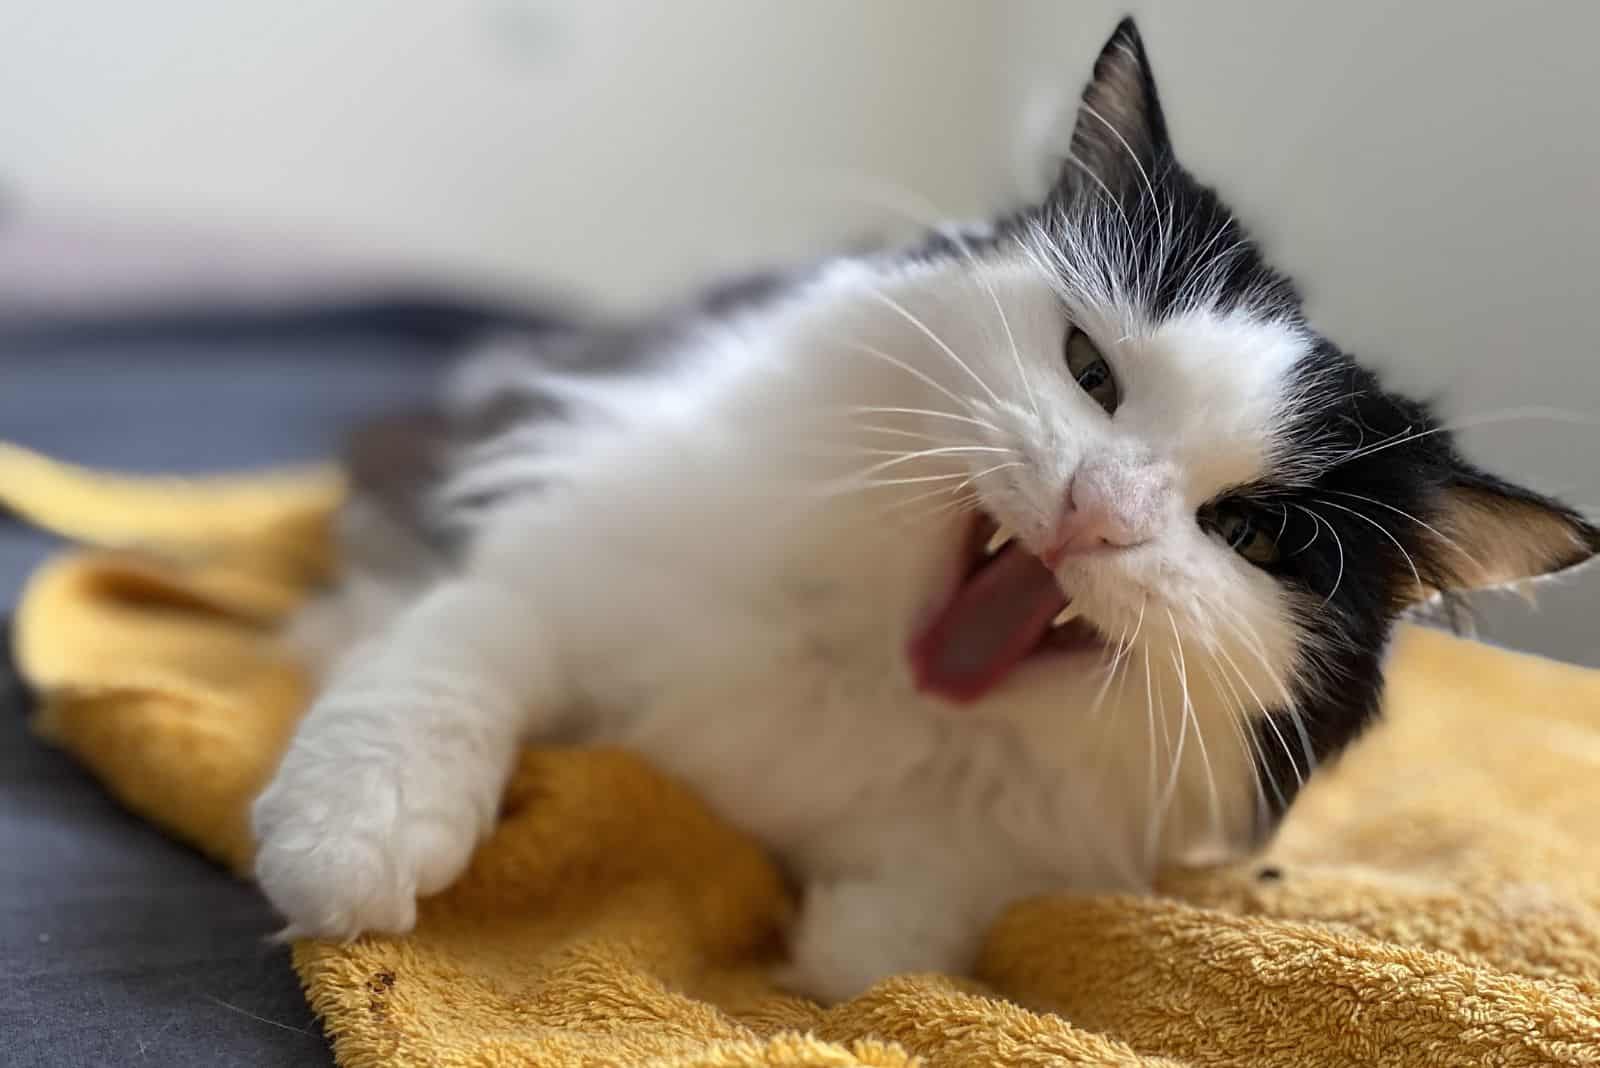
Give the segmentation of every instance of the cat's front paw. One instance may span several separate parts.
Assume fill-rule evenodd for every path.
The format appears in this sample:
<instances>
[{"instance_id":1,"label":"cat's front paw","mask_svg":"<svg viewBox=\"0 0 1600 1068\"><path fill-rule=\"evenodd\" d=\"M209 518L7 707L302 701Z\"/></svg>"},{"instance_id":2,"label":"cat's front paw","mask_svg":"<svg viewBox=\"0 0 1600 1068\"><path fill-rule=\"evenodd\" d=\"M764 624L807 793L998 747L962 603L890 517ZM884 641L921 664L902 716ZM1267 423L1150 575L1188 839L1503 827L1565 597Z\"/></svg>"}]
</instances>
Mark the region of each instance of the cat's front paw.
<instances>
[{"instance_id":1,"label":"cat's front paw","mask_svg":"<svg viewBox=\"0 0 1600 1068\"><path fill-rule=\"evenodd\" d=\"M891 882L846 881L812 884L806 888L797 923L790 940L790 961L774 976L780 986L828 1004L858 996L874 984L893 976L911 973L963 974L969 967L981 932L962 910L943 900L936 887Z\"/></svg>"},{"instance_id":2,"label":"cat's front paw","mask_svg":"<svg viewBox=\"0 0 1600 1068\"><path fill-rule=\"evenodd\" d=\"M285 936L351 938L368 931L401 933L415 925L417 897L446 888L466 866L481 831L481 818L468 795L451 793L451 783L429 782L418 768L409 775L383 763L351 766L342 761L327 762L291 750L273 783L257 800L251 813L257 844L255 875L265 894L288 922Z\"/></svg>"}]
</instances>

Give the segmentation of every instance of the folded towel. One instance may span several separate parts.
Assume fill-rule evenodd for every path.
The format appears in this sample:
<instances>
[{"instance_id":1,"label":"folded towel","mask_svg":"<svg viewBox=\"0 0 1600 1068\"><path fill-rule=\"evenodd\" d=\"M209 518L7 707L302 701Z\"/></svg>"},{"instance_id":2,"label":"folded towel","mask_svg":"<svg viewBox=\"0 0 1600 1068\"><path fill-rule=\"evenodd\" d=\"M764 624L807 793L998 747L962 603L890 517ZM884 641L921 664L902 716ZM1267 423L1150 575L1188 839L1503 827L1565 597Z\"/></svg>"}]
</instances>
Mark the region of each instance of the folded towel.
<instances>
[{"instance_id":1,"label":"folded towel","mask_svg":"<svg viewBox=\"0 0 1600 1068\"><path fill-rule=\"evenodd\" d=\"M623 752L531 749L508 788L502 822L457 886L424 903L412 935L296 944L293 962L342 1064L746 1066L1051 1065L1599 1065L1600 1053L1600 674L1408 628L1395 652L1387 720L1308 789L1269 850L1247 863L1168 875L1155 897L1050 897L1014 907L991 931L974 980L912 975L885 982L852 1002L826 1008L776 992L766 977L792 907L778 874L756 845L718 820L688 791ZM268 775L307 696L307 682L273 649L272 627L335 568L328 523L343 489L336 470L184 483L125 480L65 467L0 444L0 505L94 548L57 559L32 579L15 620L16 660L39 696L38 731L76 755L126 806L243 874L250 864L247 804Z\"/></svg>"}]
</instances>

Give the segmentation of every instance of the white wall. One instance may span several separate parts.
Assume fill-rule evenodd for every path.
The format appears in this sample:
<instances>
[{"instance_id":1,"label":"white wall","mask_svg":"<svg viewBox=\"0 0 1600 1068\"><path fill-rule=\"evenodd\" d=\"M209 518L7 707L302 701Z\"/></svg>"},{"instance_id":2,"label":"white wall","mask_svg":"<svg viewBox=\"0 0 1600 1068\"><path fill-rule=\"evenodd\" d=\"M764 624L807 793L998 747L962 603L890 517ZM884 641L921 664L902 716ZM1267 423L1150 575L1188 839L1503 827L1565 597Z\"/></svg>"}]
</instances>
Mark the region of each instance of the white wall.
<instances>
[{"instance_id":1,"label":"white wall","mask_svg":"<svg viewBox=\"0 0 1600 1068\"><path fill-rule=\"evenodd\" d=\"M391 251L510 286L560 282L624 305L649 300L724 265L804 254L894 219L841 180L849 175L907 189L953 213L974 213L1010 187L1019 117L1040 87L1075 87L1122 6L1090 0L764 0L345 0L322 4L274 0L0 0L0 181L57 210L272 230L347 247ZM1136 3L1180 149L1198 172L1219 184L1308 290L1315 315L1332 335L1461 416L1538 404L1579 411L1590 425L1528 420L1476 428L1467 435L1473 454L1586 505L1600 505L1593 465L1600 373L1590 316L1600 297L1600 139L1595 138L1600 5L1588 0L1502 5L1361 0ZM1490 606L1489 636L1600 664L1591 616L1600 605L1600 575L1546 595L1540 617L1509 603Z\"/></svg>"},{"instance_id":2,"label":"white wall","mask_svg":"<svg viewBox=\"0 0 1600 1068\"><path fill-rule=\"evenodd\" d=\"M0 180L15 180L30 196L107 211L268 226L340 243L396 250L501 279L549 278L632 303L728 263L818 251L883 215L840 193L839 172L864 173L911 185L939 202L973 211L986 201L997 140L998 84L991 73L1001 26L976 4L837 0L797 3L732 0L335 0L0 0Z\"/></svg>"}]
</instances>

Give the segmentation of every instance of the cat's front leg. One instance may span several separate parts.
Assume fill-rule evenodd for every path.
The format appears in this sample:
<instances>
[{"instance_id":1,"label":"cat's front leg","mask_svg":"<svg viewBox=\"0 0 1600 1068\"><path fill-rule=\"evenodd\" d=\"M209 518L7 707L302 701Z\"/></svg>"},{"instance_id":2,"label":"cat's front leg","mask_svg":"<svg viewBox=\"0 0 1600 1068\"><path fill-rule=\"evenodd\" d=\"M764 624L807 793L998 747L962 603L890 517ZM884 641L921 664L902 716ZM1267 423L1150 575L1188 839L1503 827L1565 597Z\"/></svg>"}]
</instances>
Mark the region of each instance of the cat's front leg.
<instances>
[{"instance_id":1,"label":"cat's front leg","mask_svg":"<svg viewBox=\"0 0 1600 1068\"><path fill-rule=\"evenodd\" d=\"M556 705L555 672L547 643L527 617L526 608L492 587L461 581L435 589L398 620L393 628L350 656L303 719L271 783L254 804L252 815L257 844L255 871L264 892L288 921L291 936L351 937L368 930L400 932L414 925L416 897L442 890L462 872L474 848L495 822L501 794L521 742Z\"/></svg>"},{"instance_id":2,"label":"cat's front leg","mask_svg":"<svg viewBox=\"0 0 1600 1068\"><path fill-rule=\"evenodd\" d=\"M779 985L828 1003L851 999L882 979L909 973L967 974L973 964L987 919L963 906L963 895L936 880L917 881L885 875L881 880L857 879L809 883L803 894L800 914L790 939L790 960L777 974Z\"/></svg>"}]
</instances>

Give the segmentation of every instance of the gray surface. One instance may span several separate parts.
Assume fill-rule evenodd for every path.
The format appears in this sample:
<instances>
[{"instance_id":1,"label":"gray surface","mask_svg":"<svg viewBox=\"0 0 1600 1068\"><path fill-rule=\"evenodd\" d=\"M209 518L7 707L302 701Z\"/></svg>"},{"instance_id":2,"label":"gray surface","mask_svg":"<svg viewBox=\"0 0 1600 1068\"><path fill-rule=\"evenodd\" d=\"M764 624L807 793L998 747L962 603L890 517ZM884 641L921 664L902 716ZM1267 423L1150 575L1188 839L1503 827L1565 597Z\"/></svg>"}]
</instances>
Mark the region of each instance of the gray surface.
<instances>
[{"instance_id":1,"label":"gray surface","mask_svg":"<svg viewBox=\"0 0 1600 1068\"><path fill-rule=\"evenodd\" d=\"M39 744L25 729L23 694L10 679L0 679L0 1064L46 1068L125 1065L300 1066L332 1063L325 1040L301 997L284 949L266 943L274 918L253 889L119 809L68 758ZM327 456L344 428L363 415L417 399L439 364L430 344L348 331L235 341L107 340L86 345L0 345L0 438L38 448L58 457L132 471L188 472L221 471ZM52 549L52 542L0 519L0 614L8 613L25 572Z\"/></svg>"}]
</instances>

